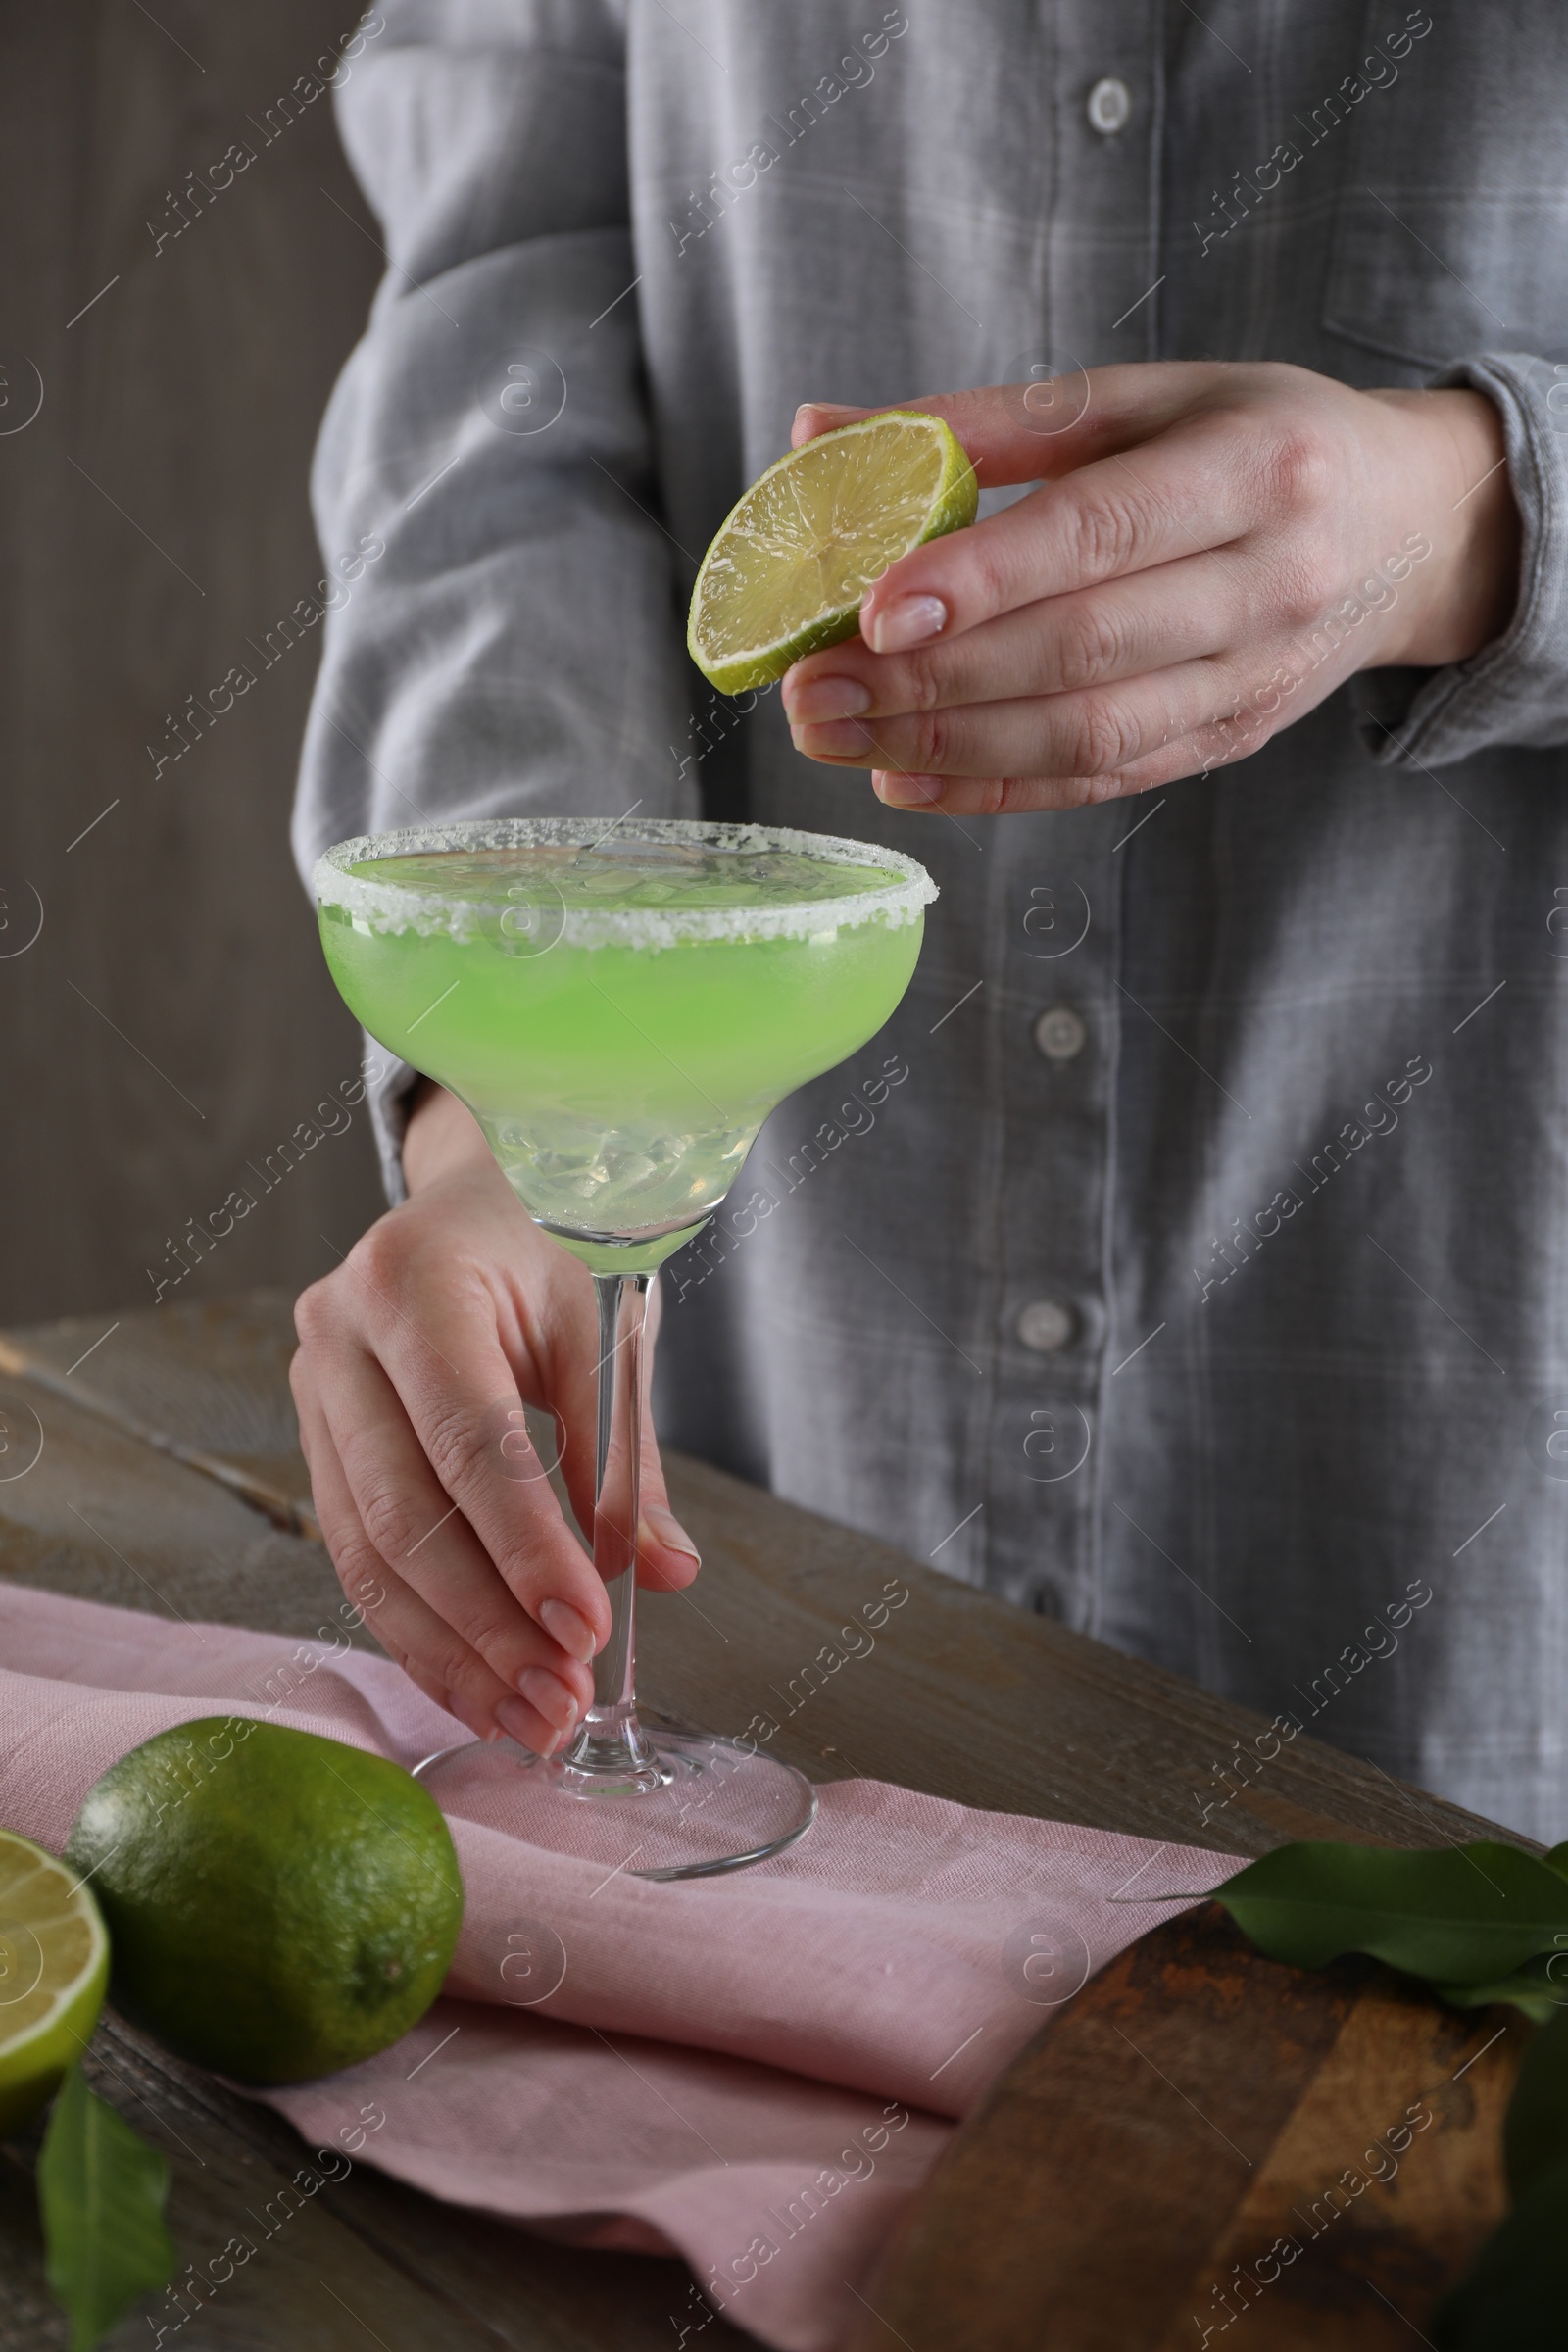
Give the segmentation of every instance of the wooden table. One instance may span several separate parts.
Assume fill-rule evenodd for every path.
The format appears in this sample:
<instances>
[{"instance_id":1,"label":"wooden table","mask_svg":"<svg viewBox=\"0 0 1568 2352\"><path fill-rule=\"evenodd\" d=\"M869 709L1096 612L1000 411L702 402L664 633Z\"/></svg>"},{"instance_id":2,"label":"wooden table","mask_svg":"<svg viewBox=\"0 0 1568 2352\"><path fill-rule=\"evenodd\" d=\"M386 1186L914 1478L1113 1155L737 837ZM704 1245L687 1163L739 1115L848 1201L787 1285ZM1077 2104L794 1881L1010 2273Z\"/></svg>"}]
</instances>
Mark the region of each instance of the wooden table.
<instances>
[{"instance_id":1,"label":"wooden table","mask_svg":"<svg viewBox=\"0 0 1568 2352\"><path fill-rule=\"evenodd\" d=\"M954 1583L882 1544L772 1498L702 1464L669 1457L670 1496L706 1562L695 1596L655 1596L641 1610L640 1683L653 1705L735 1733L760 1711L781 1720L774 1749L820 1780L870 1774L962 1802L1254 1854L1298 1836L1348 1836L1405 1844L1498 1832L1302 1736L1203 1828L1196 1799L1213 1794L1212 1764L1262 1722L1174 1677ZM289 1300L260 1293L212 1305L70 1321L0 1337L0 1429L10 1465L34 1464L0 1486L0 1571L33 1585L159 1613L312 1636L339 1595L313 1528L285 1375L293 1343ZM393 2352L669 2352L672 2311L690 2314L682 2266L642 2257L584 2255L448 2206L361 2168L304 2210L179 2337L182 2351L323 2352L379 2341ZM170 2223L184 2256L201 2263L240 2231L296 2168L300 2143L279 2118L220 2088L107 2016L92 2049L90 2079L167 2155L173 2177ZM0 2149L0 2340L9 2352L57 2352L67 2332L43 2286L28 2141ZM911 1591L873 1650L802 1698L802 1672L854 1607L892 1576ZM717 2317L700 2338L706 2352L750 2342ZM126 2347L151 2341L145 2315L131 2315L109 2341Z\"/></svg>"}]
</instances>

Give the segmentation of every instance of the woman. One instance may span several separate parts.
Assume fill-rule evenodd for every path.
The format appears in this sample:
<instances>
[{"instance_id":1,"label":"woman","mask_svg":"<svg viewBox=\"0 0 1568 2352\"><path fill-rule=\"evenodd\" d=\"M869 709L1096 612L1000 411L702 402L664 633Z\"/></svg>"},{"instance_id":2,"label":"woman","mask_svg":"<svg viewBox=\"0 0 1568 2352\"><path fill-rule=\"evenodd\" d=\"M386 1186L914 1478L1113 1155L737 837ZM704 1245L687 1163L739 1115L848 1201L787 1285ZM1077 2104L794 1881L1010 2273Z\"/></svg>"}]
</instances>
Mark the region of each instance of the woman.
<instances>
[{"instance_id":1,"label":"woman","mask_svg":"<svg viewBox=\"0 0 1568 2352\"><path fill-rule=\"evenodd\" d=\"M914 988L883 1039L778 1112L715 1232L667 1270L659 1414L666 1439L1530 1832L1561 1832L1567 1403L1560 907L1568 904L1568 413L1563 102L1568 24L1542 0L1479 21L1335 0L1192 11L1148 0L958 0L884 10L832 0L395 0L339 104L345 142L386 234L390 270L326 417L314 484L326 555L374 529L388 552L329 625L295 830L302 864L343 835L493 810L739 814L898 844L942 884ZM385 1583L380 1639L475 1731L559 1741L586 1702L605 1597L544 1490L497 1475L494 1407L518 1394L560 1414L582 1494L593 1367L585 1276L522 1217L462 1105L399 1068L379 1096L394 1208L301 1304L295 1386L319 1511L341 1574ZM906 558L868 598L861 641L812 658L751 710L709 696L681 652L681 612L702 549L738 492L796 433L936 387L950 416L987 489L977 528ZM669 1586L696 1572L650 1450L643 1574Z\"/></svg>"}]
</instances>

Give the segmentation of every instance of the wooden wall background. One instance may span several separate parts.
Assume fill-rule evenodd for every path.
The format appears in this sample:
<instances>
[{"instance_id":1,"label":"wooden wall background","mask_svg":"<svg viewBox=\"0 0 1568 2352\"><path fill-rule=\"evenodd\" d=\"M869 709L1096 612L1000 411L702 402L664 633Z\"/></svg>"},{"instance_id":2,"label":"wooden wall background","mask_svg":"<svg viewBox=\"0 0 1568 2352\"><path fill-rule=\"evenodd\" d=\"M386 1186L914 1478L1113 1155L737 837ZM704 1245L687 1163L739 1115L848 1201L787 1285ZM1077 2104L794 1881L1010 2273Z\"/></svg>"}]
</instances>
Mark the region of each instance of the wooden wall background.
<instances>
[{"instance_id":1,"label":"wooden wall background","mask_svg":"<svg viewBox=\"0 0 1568 2352\"><path fill-rule=\"evenodd\" d=\"M305 493L311 445L334 376L359 331L381 263L322 94L264 144L270 107L353 32L357 0L273 0L255 10L209 0L0 1L0 348L5 354L0 438L0 1322L150 1303L154 1274L178 1272L168 1247L210 1213L359 1064L359 1037L328 983L285 840L294 770L317 656L314 631L274 662L185 757L156 772L146 746L172 749L167 715L213 689L321 574ZM167 1298L270 1281L299 1286L331 1262L375 1211L380 1198L363 1108L279 1181ZM257 158L205 207L180 192L237 141Z\"/></svg>"}]
</instances>

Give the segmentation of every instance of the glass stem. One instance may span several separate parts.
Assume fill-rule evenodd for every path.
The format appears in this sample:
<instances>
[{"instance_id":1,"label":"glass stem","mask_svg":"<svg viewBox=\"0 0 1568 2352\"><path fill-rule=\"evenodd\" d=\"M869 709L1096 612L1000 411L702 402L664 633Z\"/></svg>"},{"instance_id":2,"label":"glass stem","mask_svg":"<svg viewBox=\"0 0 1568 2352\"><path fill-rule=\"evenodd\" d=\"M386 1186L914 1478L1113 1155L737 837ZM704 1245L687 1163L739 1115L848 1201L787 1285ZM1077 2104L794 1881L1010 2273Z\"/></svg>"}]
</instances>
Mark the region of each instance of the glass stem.
<instances>
[{"instance_id":1,"label":"glass stem","mask_svg":"<svg viewBox=\"0 0 1568 2352\"><path fill-rule=\"evenodd\" d=\"M598 1411L593 1557L610 1598L612 1631L594 1662L594 1702L563 1759L569 1780L620 1789L658 1787L663 1779L636 1717L634 1692L636 1556L639 1499L642 1346L649 1274L594 1274L598 1318Z\"/></svg>"}]
</instances>

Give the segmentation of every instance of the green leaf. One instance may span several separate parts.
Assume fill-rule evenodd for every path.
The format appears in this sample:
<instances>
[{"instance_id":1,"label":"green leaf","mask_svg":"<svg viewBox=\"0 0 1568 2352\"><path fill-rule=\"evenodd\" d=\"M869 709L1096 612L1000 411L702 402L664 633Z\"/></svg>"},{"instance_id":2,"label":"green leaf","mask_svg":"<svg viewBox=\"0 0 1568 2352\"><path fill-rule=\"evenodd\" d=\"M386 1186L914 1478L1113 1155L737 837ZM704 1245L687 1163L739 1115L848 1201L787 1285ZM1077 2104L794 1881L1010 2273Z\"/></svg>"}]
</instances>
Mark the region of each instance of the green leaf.
<instances>
[{"instance_id":1,"label":"green leaf","mask_svg":"<svg viewBox=\"0 0 1568 2352\"><path fill-rule=\"evenodd\" d=\"M1276 1850L1226 1882L1215 1896L1253 1943L1270 1957L1306 1967L1319 1967L1347 1952L1362 1952L1444 1985L1478 1984L1510 1975L1526 1961L1568 1941L1568 1877L1514 1846L1485 1840L1433 1851L1407 1851L1324 1841L1291 1844Z\"/></svg>"},{"instance_id":2,"label":"green leaf","mask_svg":"<svg viewBox=\"0 0 1568 2352\"><path fill-rule=\"evenodd\" d=\"M1430 2323L1437 2352L1529 2352L1563 2342L1563 2313L1568 2307L1568 2163L1539 2176L1483 2247L1475 2263Z\"/></svg>"},{"instance_id":3,"label":"green leaf","mask_svg":"<svg viewBox=\"0 0 1568 2352\"><path fill-rule=\"evenodd\" d=\"M1519 2352L1520 2347L1561 2342L1563 2310L1568 2306L1568 2009L1558 2008L1526 2049L1504 2122L1503 2150L1512 2209L1434 2319L1434 2337L1442 2352Z\"/></svg>"},{"instance_id":4,"label":"green leaf","mask_svg":"<svg viewBox=\"0 0 1568 2352\"><path fill-rule=\"evenodd\" d=\"M89 2352L131 2302L167 2283L178 2260L163 2220L170 2177L163 2157L143 2142L116 2111L90 2092L77 2065L70 2070L54 2104L38 2162L37 2182L50 2286L73 2322L71 2352Z\"/></svg>"},{"instance_id":5,"label":"green leaf","mask_svg":"<svg viewBox=\"0 0 1568 2352\"><path fill-rule=\"evenodd\" d=\"M1538 1955L1507 1976L1480 1984L1434 1984L1433 1990L1443 1999L1461 2009L1508 2002L1524 2013L1535 2025L1544 2026L1568 2009L1568 1951Z\"/></svg>"}]
</instances>

